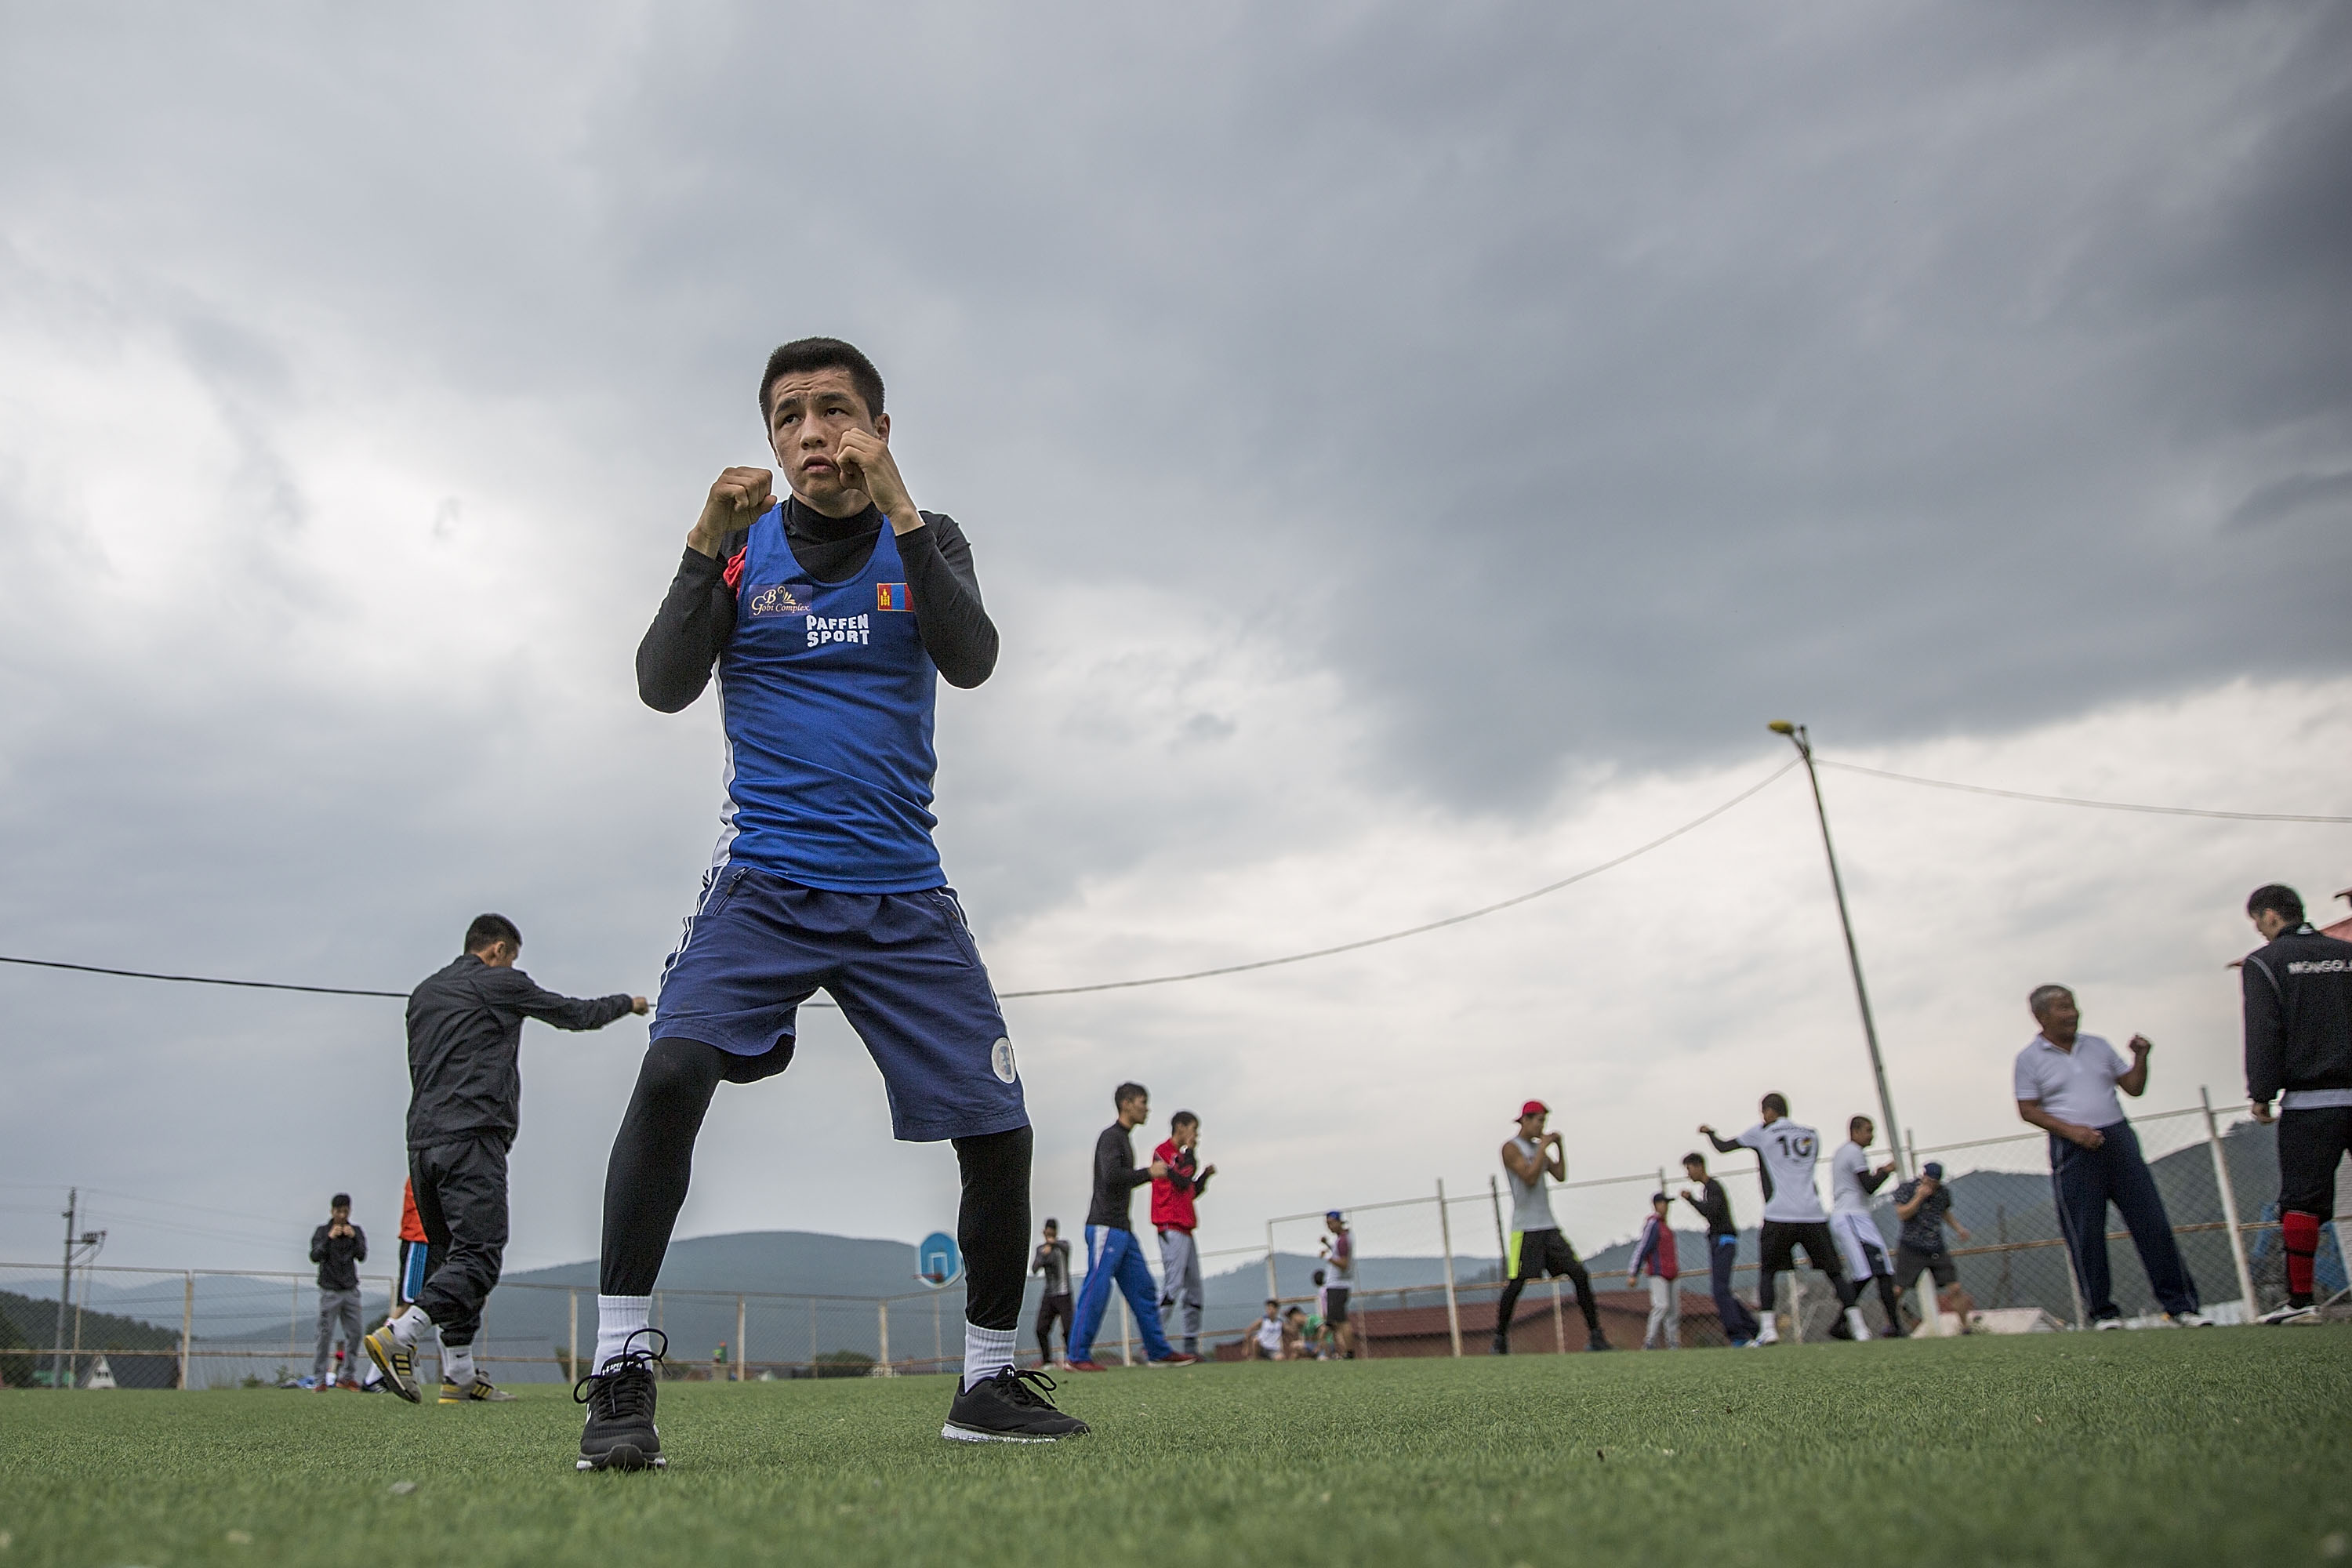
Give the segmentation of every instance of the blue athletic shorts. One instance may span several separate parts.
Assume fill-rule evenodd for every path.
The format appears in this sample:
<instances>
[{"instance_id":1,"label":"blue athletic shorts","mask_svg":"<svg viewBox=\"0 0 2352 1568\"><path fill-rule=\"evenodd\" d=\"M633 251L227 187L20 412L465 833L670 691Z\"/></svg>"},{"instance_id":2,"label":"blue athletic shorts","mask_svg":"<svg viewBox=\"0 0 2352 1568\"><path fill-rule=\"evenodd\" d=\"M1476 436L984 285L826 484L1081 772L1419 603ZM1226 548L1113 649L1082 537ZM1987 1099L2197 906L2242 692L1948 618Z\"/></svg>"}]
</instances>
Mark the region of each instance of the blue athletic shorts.
<instances>
[{"instance_id":1,"label":"blue athletic shorts","mask_svg":"<svg viewBox=\"0 0 2352 1568\"><path fill-rule=\"evenodd\" d=\"M714 871L679 947L666 964L650 1038L698 1040L742 1059L728 1080L745 1083L784 1070L793 1051L797 1007L820 987L830 994L869 1050L885 1080L896 1137L908 1142L990 1135L1029 1124L1015 1058L992 986L954 894L945 888L895 894L847 893L811 889L751 867L733 865Z\"/></svg>"}]
</instances>

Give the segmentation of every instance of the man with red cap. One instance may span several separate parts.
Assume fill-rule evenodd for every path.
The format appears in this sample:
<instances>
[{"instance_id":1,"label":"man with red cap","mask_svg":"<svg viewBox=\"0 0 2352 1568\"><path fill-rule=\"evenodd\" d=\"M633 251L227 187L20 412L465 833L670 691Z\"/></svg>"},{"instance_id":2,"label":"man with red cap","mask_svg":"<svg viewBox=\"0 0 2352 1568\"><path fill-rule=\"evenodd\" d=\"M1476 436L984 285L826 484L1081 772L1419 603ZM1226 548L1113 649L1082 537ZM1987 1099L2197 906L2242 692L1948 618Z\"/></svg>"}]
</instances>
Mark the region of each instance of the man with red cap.
<instances>
[{"instance_id":1,"label":"man with red cap","mask_svg":"<svg viewBox=\"0 0 2352 1568\"><path fill-rule=\"evenodd\" d=\"M1545 1180L1565 1181L1565 1158L1560 1133L1547 1131L1548 1106L1532 1099L1521 1108L1518 1134L1501 1147L1501 1156L1513 1193L1513 1216L1506 1267L1508 1281L1497 1303L1493 1354L1509 1354L1509 1327L1518 1297L1528 1280L1545 1275L1570 1280L1589 1331L1588 1350L1603 1351L1611 1349L1601 1329L1588 1271L1559 1228L1550 1212Z\"/></svg>"}]
</instances>

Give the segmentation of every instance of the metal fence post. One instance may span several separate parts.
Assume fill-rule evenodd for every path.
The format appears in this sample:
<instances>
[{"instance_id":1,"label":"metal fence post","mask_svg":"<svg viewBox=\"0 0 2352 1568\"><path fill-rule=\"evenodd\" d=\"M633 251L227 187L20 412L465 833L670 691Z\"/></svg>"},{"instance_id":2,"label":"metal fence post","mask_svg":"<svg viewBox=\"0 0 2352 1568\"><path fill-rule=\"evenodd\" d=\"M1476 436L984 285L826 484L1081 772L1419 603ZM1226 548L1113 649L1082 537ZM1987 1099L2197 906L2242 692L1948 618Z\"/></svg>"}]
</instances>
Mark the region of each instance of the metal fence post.
<instances>
[{"instance_id":1,"label":"metal fence post","mask_svg":"<svg viewBox=\"0 0 2352 1568\"><path fill-rule=\"evenodd\" d=\"M1277 1275L1273 1221L1269 1219L1266 1223L1265 1274L1267 1297L1271 1299L1278 1296Z\"/></svg>"},{"instance_id":2,"label":"metal fence post","mask_svg":"<svg viewBox=\"0 0 2352 1568\"><path fill-rule=\"evenodd\" d=\"M576 1384L581 1375L578 1365L578 1292L576 1288L568 1291L567 1370Z\"/></svg>"},{"instance_id":3,"label":"metal fence post","mask_svg":"<svg viewBox=\"0 0 2352 1568\"><path fill-rule=\"evenodd\" d=\"M1449 1217L1443 1180L1439 1179L1436 1184L1444 1271L1444 1289L1452 1356L1460 1359L1463 1352Z\"/></svg>"},{"instance_id":4,"label":"metal fence post","mask_svg":"<svg viewBox=\"0 0 2352 1568\"><path fill-rule=\"evenodd\" d=\"M190 1386L194 1289L194 1276L191 1270L184 1272L184 1313L179 1361L179 1379L181 1390L186 1391Z\"/></svg>"},{"instance_id":5,"label":"metal fence post","mask_svg":"<svg viewBox=\"0 0 2352 1568\"><path fill-rule=\"evenodd\" d=\"M890 1366L888 1306L887 1299L877 1300L877 1314L879 1328L879 1363L887 1376Z\"/></svg>"},{"instance_id":6,"label":"metal fence post","mask_svg":"<svg viewBox=\"0 0 2352 1568\"><path fill-rule=\"evenodd\" d=\"M1118 1295L1121 1319L1121 1353L1123 1364L1133 1366L1132 1322L1131 1316L1123 1290Z\"/></svg>"},{"instance_id":7,"label":"metal fence post","mask_svg":"<svg viewBox=\"0 0 2352 1568\"><path fill-rule=\"evenodd\" d=\"M745 1381L748 1357L746 1343L746 1303L744 1294L739 1293L737 1297L737 1317L735 1344L735 1381Z\"/></svg>"},{"instance_id":8,"label":"metal fence post","mask_svg":"<svg viewBox=\"0 0 2352 1568\"><path fill-rule=\"evenodd\" d=\"M2244 1244L2232 1183L2209 1090L2200 1085L2200 1100L2234 1268L2242 1294L2243 1321L2251 1322L2259 1311Z\"/></svg>"}]
</instances>

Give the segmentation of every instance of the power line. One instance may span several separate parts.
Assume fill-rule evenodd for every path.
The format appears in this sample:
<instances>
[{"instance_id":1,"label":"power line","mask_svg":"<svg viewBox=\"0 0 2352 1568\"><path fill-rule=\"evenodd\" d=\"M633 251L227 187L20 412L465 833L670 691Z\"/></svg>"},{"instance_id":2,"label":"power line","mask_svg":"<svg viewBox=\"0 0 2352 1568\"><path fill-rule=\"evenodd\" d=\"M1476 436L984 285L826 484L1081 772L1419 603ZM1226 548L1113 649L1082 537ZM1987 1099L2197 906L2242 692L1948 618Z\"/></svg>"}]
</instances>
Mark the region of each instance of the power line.
<instances>
[{"instance_id":1,"label":"power line","mask_svg":"<svg viewBox=\"0 0 2352 1568\"><path fill-rule=\"evenodd\" d=\"M1751 798L1799 764L1793 759L1755 784L1685 824L1629 851L1537 889L1476 909L1390 932L1299 953L1179 973L1069 986L1001 992L1001 999L1037 998L1160 985L1291 964L1380 945L1473 921L1546 896L1622 865L1693 831ZM406 999L404 993L173 974L0 955L0 963L160 981L315 994ZM802 1005L823 1007L833 1005L811 1000Z\"/></svg>"},{"instance_id":2,"label":"power line","mask_svg":"<svg viewBox=\"0 0 2352 1568\"><path fill-rule=\"evenodd\" d=\"M1619 867L1693 831L1744 803L1799 764L1793 760L1728 799L1664 835L1616 857L1525 893L1464 912L1386 933L1278 957L1157 976L1000 993L1003 1000L1052 997L1170 984L1293 964L1370 948L1474 921L1549 895ZM2094 800L2004 789L1913 775L1819 756L1819 765L1911 784L2049 805L2225 820L2352 826L2352 816L2249 812ZM150 972L0 954L0 963L163 982L296 993L404 1000L409 993ZM833 1005L811 999L804 1006L828 1008Z\"/></svg>"},{"instance_id":3,"label":"power line","mask_svg":"<svg viewBox=\"0 0 2352 1568\"><path fill-rule=\"evenodd\" d=\"M2352 816L2322 815L2252 812L2103 801L2053 795L1921 777L1827 758L1816 758L1820 765L1923 786L2046 804L2137 813L2227 820L2336 825L2352 825Z\"/></svg>"},{"instance_id":4,"label":"power line","mask_svg":"<svg viewBox=\"0 0 2352 1568\"><path fill-rule=\"evenodd\" d=\"M13 956L0 955L0 963L38 967L120 977L140 978L164 982L311 994L386 998L406 1000L407 993L146 972Z\"/></svg>"},{"instance_id":5,"label":"power line","mask_svg":"<svg viewBox=\"0 0 2352 1568\"><path fill-rule=\"evenodd\" d=\"M1624 864L1692 831L1745 802L1800 764L1794 758L1761 780L1692 820L1632 850L1535 889L1477 909L1384 934L1286 956L1166 975L1122 981L1003 993L1004 999L1063 995L1156 985L1243 973L1299 963L1375 946L1473 921L1548 895Z\"/></svg>"}]
</instances>

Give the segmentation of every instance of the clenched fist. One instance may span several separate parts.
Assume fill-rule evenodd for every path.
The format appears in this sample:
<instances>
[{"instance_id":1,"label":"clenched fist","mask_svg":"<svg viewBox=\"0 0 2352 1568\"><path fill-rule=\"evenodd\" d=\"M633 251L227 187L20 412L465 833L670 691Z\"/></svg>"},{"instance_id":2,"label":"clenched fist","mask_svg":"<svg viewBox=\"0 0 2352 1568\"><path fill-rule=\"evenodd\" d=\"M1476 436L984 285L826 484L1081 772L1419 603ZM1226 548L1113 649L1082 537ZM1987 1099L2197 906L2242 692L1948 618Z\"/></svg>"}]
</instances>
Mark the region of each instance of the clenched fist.
<instances>
[{"instance_id":1,"label":"clenched fist","mask_svg":"<svg viewBox=\"0 0 2352 1568\"><path fill-rule=\"evenodd\" d=\"M711 558L717 558L729 534L747 529L774 503L772 470L759 468L731 467L723 471L710 488L700 514L687 537L689 547Z\"/></svg>"}]
</instances>

